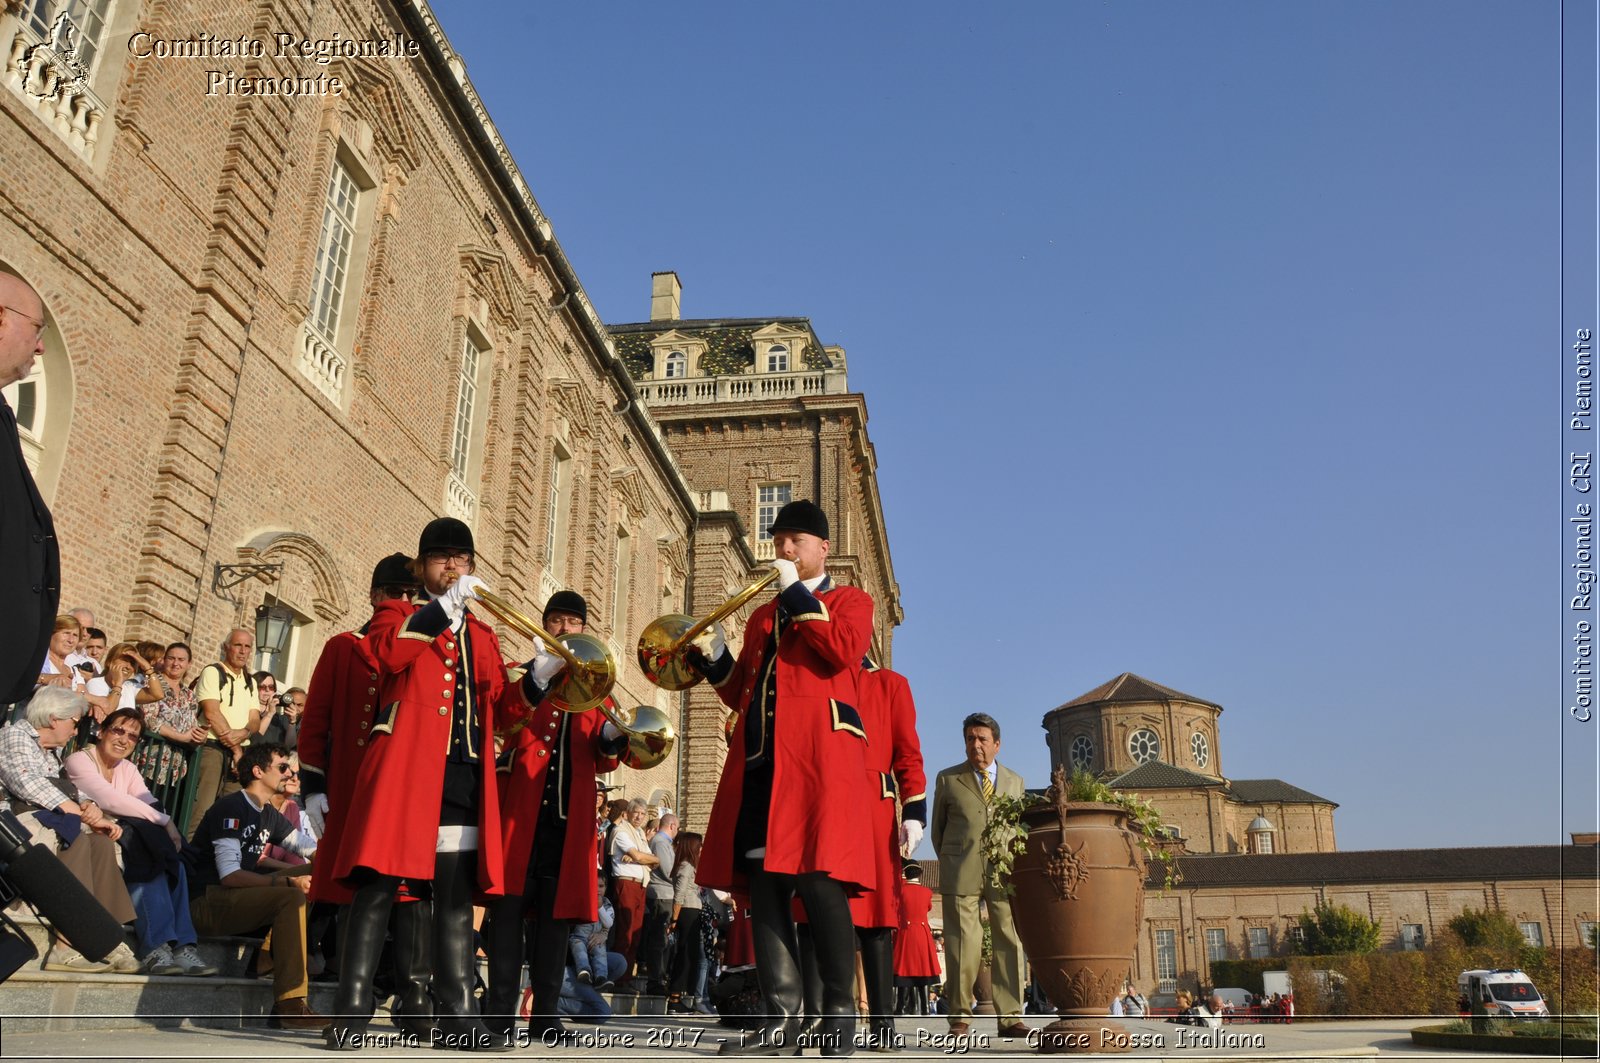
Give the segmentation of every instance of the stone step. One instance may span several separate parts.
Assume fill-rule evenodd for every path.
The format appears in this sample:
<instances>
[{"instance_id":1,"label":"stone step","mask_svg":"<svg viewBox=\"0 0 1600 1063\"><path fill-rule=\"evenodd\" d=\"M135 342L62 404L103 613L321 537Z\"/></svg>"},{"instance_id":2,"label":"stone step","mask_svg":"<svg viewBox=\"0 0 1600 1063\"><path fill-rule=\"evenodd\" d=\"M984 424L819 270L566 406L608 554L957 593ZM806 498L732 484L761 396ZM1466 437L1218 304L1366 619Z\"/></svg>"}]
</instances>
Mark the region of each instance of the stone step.
<instances>
[{"instance_id":1,"label":"stone step","mask_svg":"<svg viewBox=\"0 0 1600 1063\"><path fill-rule=\"evenodd\" d=\"M258 937L202 937L197 942L197 949L205 962L218 967L221 977L244 978L251 959L263 940ZM48 925L41 922L26 908L7 913L33 944L40 958L27 966L39 970L54 940L54 933ZM130 929L125 932L125 943L138 956L140 950L135 936Z\"/></svg>"},{"instance_id":2,"label":"stone step","mask_svg":"<svg viewBox=\"0 0 1600 1063\"><path fill-rule=\"evenodd\" d=\"M214 1029L235 1029L263 1024L273 1005L272 982L268 979L63 973L24 968L0 985L0 1020L6 1032L92 1031L150 1027L175 1028L185 1024ZM313 982L309 998L312 1008L326 1013L333 1005L334 985Z\"/></svg>"}]
</instances>

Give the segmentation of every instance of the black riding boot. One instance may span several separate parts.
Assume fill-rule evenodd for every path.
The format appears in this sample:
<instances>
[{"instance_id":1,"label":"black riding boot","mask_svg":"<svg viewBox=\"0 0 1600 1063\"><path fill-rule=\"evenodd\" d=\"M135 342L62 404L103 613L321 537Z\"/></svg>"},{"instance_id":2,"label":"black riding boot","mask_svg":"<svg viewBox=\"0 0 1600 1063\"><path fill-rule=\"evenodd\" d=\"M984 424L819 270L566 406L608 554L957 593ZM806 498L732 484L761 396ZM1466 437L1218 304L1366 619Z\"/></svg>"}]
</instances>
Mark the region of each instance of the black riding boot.
<instances>
[{"instance_id":1,"label":"black riding boot","mask_svg":"<svg viewBox=\"0 0 1600 1063\"><path fill-rule=\"evenodd\" d=\"M814 943L812 939L809 924L796 922L796 932L803 991L803 1021L799 1035L802 1045L816 1046L822 1027L822 1004L823 990L821 978L817 968Z\"/></svg>"},{"instance_id":2,"label":"black riding boot","mask_svg":"<svg viewBox=\"0 0 1600 1063\"><path fill-rule=\"evenodd\" d=\"M527 964L530 976L531 998L528 1032L531 1044L546 1044L567 1032L560 1018L558 1004L568 951L570 921L552 917L558 879L543 876L534 880L532 918L525 926Z\"/></svg>"},{"instance_id":3,"label":"black riding boot","mask_svg":"<svg viewBox=\"0 0 1600 1063\"><path fill-rule=\"evenodd\" d=\"M390 911L399 879L387 876L373 876L357 889L340 927L340 978L336 992L332 1022L323 1032L328 1046L334 1049L358 1049L375 1009L373 981L386 938Z\"/></svg>"},{"instance_id":4,"label":"black riding boot","mask_svg":"<svg viewBox=\"0 0 1600 1063\"><path fill-rule=\"evenodd\" d=\"M888 927L857 929L868 1001L869 1025L869 1044L874 1051L887 1052L898 1051L893 1016L893 933Z\"/></svg>"},{"instance_id":5,"label":"black riding boot","mask_svg":"<svg viewBox=\"0 0 1600 1063\"><path fill-rule=\"evenodd\" d=\"M433 921L435 964L433 991L438 1018L436 1047L475 1051L506 1051L512 1047L505 1037L494 1035L481 1021L475 996L476 971L471 899L477 882L477 855L476 851L437 853L433 894Z\"/></svg>"},{"instance_id":6,"label":"black riding boot","mask_svg":"<svg viewBox=\"0 0 1600 1063\"><path fill-rule=\"evenodd\" d=\"M487 989L483 999L483 1020L487 1028L502 1039L516 1028L523 956L523 898L518 895L490 898L484 926L488 976Z\"/></svg>"},{"instance_id":7,"label":"black riding boot","mask_svg":"<svg viewBox=\"0 0 1600 1063\"><path fill-rule=\"evenodd\" d=\"M818 871L795 877L795 887L805 907L815 949L817 965L822 985L821 1012L823 1020L820 1036L822 1056L845 1056L853 1053L856 1022L855 981L855 935L847 896L841 884Z\"/></svg>"},{"instance_id":8,"label":"black riding boot","mask_svg":"<svg viewBox=\"0 0 1600 1063\"><path fill-rule=\"evenodd\" d=\"M791 908L795 885L794 876L773 874L762 870L752 870L749 874L751 926L757 978L765 1013L763 1026L744 1034L742 1042L725 1042L718 1052L722 1055L795 1055L801 1050L795 1038L801 1025L803 998L794 925Z\"/></svg>"},{"instance_id":9,"label":"black riding boot","mask_svg":"<svg viewBox=\"0 0 1600 1063\"><path fill-rule=\"evenodd\" d=\"M426 1043L431 1035L434 1006L429 992L433 966L431 899L422 899L393 905L391 920L394 943L393 955L397 987L391 1017L396 1027Z\"/></svg>"}]
</instances>

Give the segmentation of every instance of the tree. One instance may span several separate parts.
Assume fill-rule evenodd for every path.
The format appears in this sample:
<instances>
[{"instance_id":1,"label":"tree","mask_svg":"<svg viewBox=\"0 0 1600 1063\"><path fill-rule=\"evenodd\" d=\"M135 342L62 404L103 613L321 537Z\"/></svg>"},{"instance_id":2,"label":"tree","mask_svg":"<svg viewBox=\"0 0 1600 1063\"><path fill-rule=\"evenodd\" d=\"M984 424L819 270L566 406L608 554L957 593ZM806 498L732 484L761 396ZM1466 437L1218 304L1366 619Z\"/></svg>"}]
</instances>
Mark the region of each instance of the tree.
<instances>
[{"instance_id":1,"label":"tree","mask_svg":"<svg viewBox=\"0 0 1600 1063\"><path fill-rule=\"evenodd\" d=\"M1376 950L1380 945L1381 931L1377 924L1349 907L1322 900L1310 911L1303 911L1299 918L1301 939L1295 948L1297 952L1307 955L1327 955L1351 953L1368 953Z\"/></svg>"},{"instance_id":2,"label":"tree","mask_svg":"<svg viewBox=\"0 0 1600 1063\"><path fill-rule=\"evenodd\" d=\"M1447 922L1446 928L1458 937L1464 946L1473 948L1484 947L1514 951L1520 950L1526 942L1518 926L1503 911L1488 909L1479 910L1468 908Z\"/></svg>"}]
</instances>

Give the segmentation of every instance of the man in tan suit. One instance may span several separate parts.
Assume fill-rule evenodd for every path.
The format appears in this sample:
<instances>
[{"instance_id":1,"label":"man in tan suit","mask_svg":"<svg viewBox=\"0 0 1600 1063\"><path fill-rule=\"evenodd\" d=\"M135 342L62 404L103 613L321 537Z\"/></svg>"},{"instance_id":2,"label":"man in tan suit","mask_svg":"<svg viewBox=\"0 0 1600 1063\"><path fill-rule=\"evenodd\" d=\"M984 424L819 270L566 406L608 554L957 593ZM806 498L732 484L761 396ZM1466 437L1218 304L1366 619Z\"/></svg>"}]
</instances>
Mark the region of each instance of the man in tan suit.
<instances>
[{"instance_id":1,"label":"man in tan suit","mask_svg":"<svg viewBox=\"0 0 1600 1063\"><path fill-rule=\"evenodd\" d=\"M982 854L980 844L993 795L1021 798L1024 792L1022 776L994 762L1000 745L1000 726L988 714L973 713L962 722L967 760L937 774L930 826L931 837L939 858L947 972L946 993L950 1034L959 1035L970 1032L972 988L980 966L983 930L979 915L980 899L987 904L993 949L992 982L1000 1036L1025 1037L1030 1030L1022 1021L1023 959L1009 901Z\"/></svg>"}]
</instances>

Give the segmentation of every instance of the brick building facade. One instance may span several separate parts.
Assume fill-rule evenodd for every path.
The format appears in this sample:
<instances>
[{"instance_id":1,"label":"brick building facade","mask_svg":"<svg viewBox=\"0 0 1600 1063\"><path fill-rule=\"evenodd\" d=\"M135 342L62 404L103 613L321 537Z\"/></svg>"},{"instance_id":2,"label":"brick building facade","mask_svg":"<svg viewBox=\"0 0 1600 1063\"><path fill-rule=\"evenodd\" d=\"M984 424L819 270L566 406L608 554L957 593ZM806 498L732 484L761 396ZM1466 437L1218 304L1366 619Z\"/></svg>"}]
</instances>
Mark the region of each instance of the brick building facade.
<instances>
[{"instance_id":1,"label":"brick building facade","mask_svg":"<svg viewBox=\"0 0 1600 1063\"><path fill-rule=\"evenodd\" d=\"M61 537L64 607L89 605L112 636L191 640L202 665L234 624L253 626L256 607L273 603L293 614L289 642L270 665L286 682L305 682L326 637L367 619L366 581L378 556L415 549L418 529L434 515L458 515L475 528L479 576L535 617L552 590L571 586L589 599L592 631L610 644L620 666L616 700L684 712L689 699L655 689L640 673L632 646L645 622L743 584L756 564L742 522L680 469L671 434L651 413L450 44L421 0L280 3L0 0L0 159L0 262L40 290L49 318L46 353L30 380L7 390ZM678 758L644 775L622 771L629 793L689 802ZM685 735L683 763L721 766L720 714ZM865 420L861 396L840 396L835 421ZM510 657L528 653L526 640L501 630Z\"/></svg>"}]
</instances>

